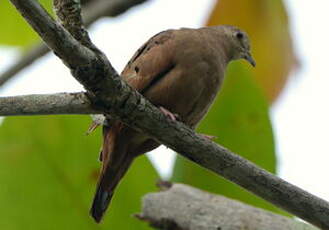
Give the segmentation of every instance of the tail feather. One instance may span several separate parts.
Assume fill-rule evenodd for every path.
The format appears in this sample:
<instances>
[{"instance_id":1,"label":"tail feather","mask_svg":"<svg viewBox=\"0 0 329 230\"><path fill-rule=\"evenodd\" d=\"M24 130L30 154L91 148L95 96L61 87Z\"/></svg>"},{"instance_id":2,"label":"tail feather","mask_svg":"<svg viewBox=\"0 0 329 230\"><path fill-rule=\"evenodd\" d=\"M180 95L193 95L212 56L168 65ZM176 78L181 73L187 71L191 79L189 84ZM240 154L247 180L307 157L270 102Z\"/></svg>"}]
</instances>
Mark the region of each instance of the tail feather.
<instances>
[{"instance_id":1,"label":"tail feather","mask_svg":"<svg viewBox=\"0 0 329 230\"><path fill-rule=\"evenodd\" d=\"M100 222L111 201L115 189L118 184L123 176L124 176L133 160L133 158L127 155L122 159L121 164L119 162L119 167L112 168L111 166L107 167L105 173L101 176L92 205L90 212L91 216L95 219L96 222Z\"/></svg>"},{"instance_id":2,"label":"tail feather","mask_svg":"<svg viewBox=\"0 0 329 230\"><path fill-rule=\"evenodd\" d=\"M102 154L103 166L102 170L97 187L96 193L90 211L90 215L94 218L96 222L100 222L112 199L115 189L118 184L127 171L132 162L134 157L128 154L124 138L119 138L115 141L116 137L115 133L109 133L104 134L104 141Z\"/></svg>"},{"instance_id":3,"label":"tail feather","mask_svg":"<svg viewBox=\"0 0 329 230\"><path fill-rule=\"evenodd\" d=\"M90 210L90 214L98 223L101 221L104 214L110 204L112 198L116 187L119 183L121 179L126 173L134 158L131 154L128 153L127 149L129 142L129 135L122 131L122 123L117 122L110 127L103 126L103 131L104 140L103 145L103 149L101 154L101 158L103 165L100 177L98 183L95 196Z\"/></svg>"},{"instance_id":4,"label":"tail feather","mask_svg":"<svg viewBox=\"0 0 329 230\"><path fill-rule=\"evenodd\" d=\"M111 193L105 190L101 187L98 187L98 188L95 195L92 206L90 210L90 214L94 219L98 224L101 220L105 212L111 201L113 194L113 190Z\"/></svg>"}]
</instances>

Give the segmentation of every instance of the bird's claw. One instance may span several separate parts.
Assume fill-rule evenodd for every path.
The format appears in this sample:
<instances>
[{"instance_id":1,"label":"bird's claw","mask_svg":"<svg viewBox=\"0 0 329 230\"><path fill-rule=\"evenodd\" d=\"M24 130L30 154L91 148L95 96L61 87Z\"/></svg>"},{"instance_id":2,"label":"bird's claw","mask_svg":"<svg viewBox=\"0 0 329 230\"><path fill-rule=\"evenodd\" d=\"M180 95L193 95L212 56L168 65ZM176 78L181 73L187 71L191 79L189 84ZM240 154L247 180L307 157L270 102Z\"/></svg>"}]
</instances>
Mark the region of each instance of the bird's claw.
<instances>
[{"instance_id":1,"label":"bird's claw","mask_svg":"<svg viewBox=\"0 0 329 230\"><path fill-rule=\"evenodd\" d=\"M100 126L101 125L95 122L91 122L93 123L91 124L86 132L86 135L89 135L90 134Z\"/></svg>"},{"instance_id":2,"label":"bird's claw","mask_svg":"<svg viewBox=\"0 0 329 230\"><path fill-rule=\"evenodd\" d=\"M217 136L202 134L200 134L202 137L208 140L213 141L217 138Z\"/></svg>"},{"instance_id":3,"label":"bird's claw","mask_svg":"<svg viewBox=\"0 0 329 230\"><path fill-rule=\"evenodd\" d=\"M92 119L92 124L91 124L86 132L86 135L89 135L91 133L100 126L102 125L106 125L106 123L107 121L105 116L100 114L92 114L94 115L90 115Z\"/></svg>"},{"instance_id":4,"label":"bird's claw","mask_svg":"<svg viewBox=\"0 0 329 230\"><path fill-rule=\"evenodd\" d=\"M159 108L162 113L166 116L168 117L173 121L177 121L179 117L179 116L178 114L174 114L165 108L161 106Z\"/></svg>"}]
</instances>

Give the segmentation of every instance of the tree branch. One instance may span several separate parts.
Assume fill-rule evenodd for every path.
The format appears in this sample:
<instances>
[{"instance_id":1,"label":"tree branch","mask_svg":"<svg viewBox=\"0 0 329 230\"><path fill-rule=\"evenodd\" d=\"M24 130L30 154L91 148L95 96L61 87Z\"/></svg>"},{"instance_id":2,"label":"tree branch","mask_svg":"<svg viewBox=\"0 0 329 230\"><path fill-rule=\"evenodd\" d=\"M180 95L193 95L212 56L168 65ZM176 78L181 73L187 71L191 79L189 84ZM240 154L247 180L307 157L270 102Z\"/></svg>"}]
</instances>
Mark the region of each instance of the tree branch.
<instances>
[{"instance_id":1,"label":"tree branch","mask_svg":"<svg viewBox=\"0 0 329 230\"><path fill-rule=\"evenodd\" d=\"M42 57L49 52L49 51L48 47L43 43L41 43L35 46L34 46L18 59L17 62L12 65L4 72L0 74L0 87L2 86L15 76L18 73L25 68L32 64L37 60Z\"/></svg>"},{"instance_id":2,"label":"tree branch","mask_svg":"<svg viewBox=\"0 0 329 230\"><path fill-rule=\"evenodd\" d=\"M57 16L59 21L76 40L81 44L87 47L92 49L95 48L92 43L89 36L88 32L85 29L82 21L81 10L81 2L77 0L78 1L66 0L54 0L53 3L55 12Z\"/></svg>"},{"instance_id":3,"label":"tree branch","mask_svg":"<svg viewBox=\"0 0 329 230\"><path fill-rule=\"evenodd\" d=\"M323 229L329 229L329 203L269 173L223 147L200 136L182 123L171 121L155 107L137 92L127 85L114 70L107 59L94 54L91 50L85 51L86 47L78 46L78 42L62 27L56 24L34 0L10 0L45 41L71 69L72 74L87 90L92 103L107 114L111 114L113 118L118 119L135 129L143 132L171 148L185 157L239 185L274 204ZM68 54L67 46L71 49L75 46L79 50Z\"/></svg>"},{"instance_id":4,"label":"tree branch","mask_svg":"<svg viewBox=\"0 0 329 230\"><path fill-rule=\"evenodd\" d=\"M81 3L80 1L62 0L53 0L53 4L55 12L60 22L70 33L75 39L81 42L85 42L82 40L87 39L89 43L90 41L89 37L87 34L83 26L81 14Z\"/></svg>"},{"instance_id":5,"label":"tree branch","mask_svg":"<svg viewBox=\"0 0 329 230\"><path fill-rule=\"evenodd\" d=\"M147 0L93 0L85 1L87 5L83 5L82 16L85 26L89 26L100 18L107 16L114 17L123 13L124 13L131 8L147 1ZM46 44L40 43L32 48L20 58L19 57L18 61L11 66L4 72L0 76L0 86L4 85L8 81L18 73L25 68L32 64L37 60L42 57L50 51Z\"/></svg>"},{"instance_id":6,"label":"tree branch","mask_svg":"<svg viewBox=\"0 0 329 230\"><path fill-rule=\"evenodd\" d=\"M238 201L229 199L223 196L211 194L183 184L175 184L171 185L167 183L164 191L146 194L143 198L142 214L135 215L140 219L148 222L157 229L174 230L214 230L227 229L244 230L246 229L259 230L316 230L316 228L297 220L272 213L259 208L256 208Z\"/></svg>"},{"instance_id":7,"label":"tree branch","mask_svg":"<svg viewBox=\"0 0 329 230\"><path fill-rule=\"evenodd\" d=\"M58 93L56 94L48 94L30 95L26 95L10 97L0 97L0 116L29 115L36 115L71 114L97 114L103 112L93 109L91 104L85 93Z\"/></svg>"},{"instance_id":8,"label":"tree branch","mask_svg":"<svg viewBox=\"0 0 329 230\"><path fill-rule=\"evenodd\" d=\"M53 0L54 9L59 21L64 28L82 45L91 50L97 55L103 56L102 58L106 59L105 55L92 43L88 33L84 27L81 15L81 2L78 0L73 1L71 0Z\"/></svg>"}]
</instances>

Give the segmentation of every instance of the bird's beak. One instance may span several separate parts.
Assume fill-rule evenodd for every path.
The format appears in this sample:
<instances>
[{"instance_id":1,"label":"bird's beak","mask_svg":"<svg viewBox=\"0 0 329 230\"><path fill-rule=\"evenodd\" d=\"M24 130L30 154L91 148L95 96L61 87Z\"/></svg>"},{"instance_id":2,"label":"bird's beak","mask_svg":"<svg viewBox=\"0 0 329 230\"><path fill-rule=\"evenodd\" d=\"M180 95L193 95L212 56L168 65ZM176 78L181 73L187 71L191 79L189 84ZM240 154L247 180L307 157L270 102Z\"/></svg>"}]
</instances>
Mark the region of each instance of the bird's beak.
<instances>
[{"instance_id":1,"label":"bird's beak","mask_svg":"<svg viewBox=\"0 0 329 230\"><path fill-rule=\"evenodd\" d=\"M252 56L249 52L247 52L244 58L246 60L254 67L256 66L256 63Z\"/></svg>"}]
</instances>

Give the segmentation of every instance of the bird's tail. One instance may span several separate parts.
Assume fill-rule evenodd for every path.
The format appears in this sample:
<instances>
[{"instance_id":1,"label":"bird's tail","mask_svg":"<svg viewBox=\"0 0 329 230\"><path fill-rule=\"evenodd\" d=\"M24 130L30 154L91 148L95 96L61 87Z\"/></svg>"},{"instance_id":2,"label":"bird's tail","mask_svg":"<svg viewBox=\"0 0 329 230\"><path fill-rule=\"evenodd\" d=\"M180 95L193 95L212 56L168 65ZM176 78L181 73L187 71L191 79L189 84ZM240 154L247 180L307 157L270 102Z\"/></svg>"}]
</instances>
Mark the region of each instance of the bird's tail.
<instances>
[{"instance_id":1,"label":"bird's tail","mask_svg":"<svg viewBox=\"0 0 329 230\"><path fill-rule=\"evenodd\" d=\"M95 196L90 211L91 216L95 219L96 222L100 222L111 201L115 189L121 179L126 173L134 158L134 157L128 154L127 150L126 143L120 143L125 139L118 137L118 130L114 127L112 127L106 131L106 127L104 130L104 138L103 149L101 154L101 159L103 163L103 167L99 179Z\"/></svg>"}]
</instances>

